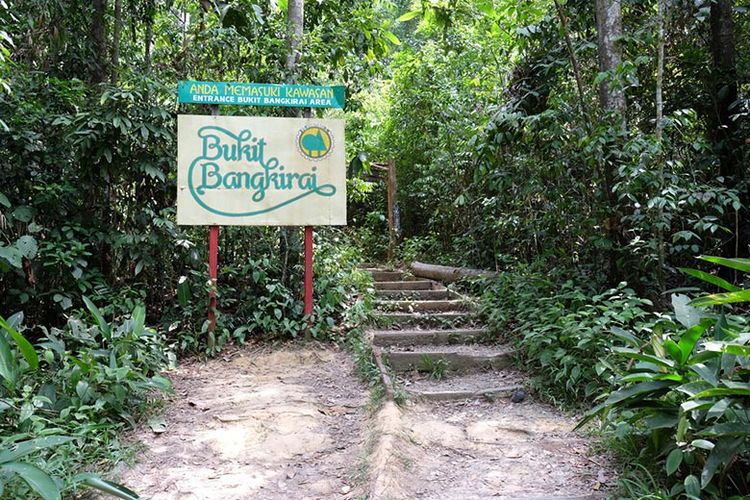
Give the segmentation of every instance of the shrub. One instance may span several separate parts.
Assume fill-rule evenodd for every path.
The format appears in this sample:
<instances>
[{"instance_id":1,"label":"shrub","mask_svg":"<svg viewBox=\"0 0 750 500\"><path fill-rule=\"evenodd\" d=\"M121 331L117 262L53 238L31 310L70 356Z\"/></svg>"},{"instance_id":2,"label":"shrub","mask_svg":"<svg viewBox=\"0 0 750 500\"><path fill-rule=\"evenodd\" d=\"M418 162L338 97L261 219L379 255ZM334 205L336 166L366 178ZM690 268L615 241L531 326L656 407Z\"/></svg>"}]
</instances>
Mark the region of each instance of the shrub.
<instances>
[{"instance_id":1,"label":"shrub","mask_svg":"<svg viewBox=\"0 0 750 500\"><path fill-rule=\"evenodd\" d=\"M20 312L6 320L0 317L0 426L4 437L0 441L0 485L4 484L5 494L13 498L30 498L32 490L44 498L59 498L58 483L69 489L84 483L110 492L119 488L90 474L77 474L89 467L95 467L124 451L115 436L125 426L132 426L148 409L154 391L170 391L171 383L158 373L172 358L160 333L145 327L145 307L137 306L131 315L116 323L108 323L94 303L83 297L94 322L92 326L81 318L70 317L64 329L37 327L42 336L35 347L25 338ZM119 493L122 498L129 498L125 488Z\"/></svg>"},{"instance_id":2,"label":"shrub","mask_svg":"<svg viewBox=\"0 0 750 500\"><path fill-rule=\"evenodd\" d=\"M618 363L604 362L602 374L610 374L615 388L601 397L602 402L588 413L579 426L597 416L602 418L604 428L616 429L618 436L639 436L646 445L644 451L654 455L672 483L670 494L698 498L707 495L724 498L731 494L747 495L750 491L748 476L750 469L750 418L747 411L750 398L750 336L747 332L748 318L728 315L726 309L715 312L697 310L695 306L709 306L748 301L748 290L742 290L713 275L688 269L690 274L729 291L697 298L688 304L678 296L673 299L676 321L665 317L655 325L650 337L644 340L622 329L615 332L621 344L611 350L622 361ZM750 262L740 259L705 258L710 261L726 265L746 272L750 271Z\"/></svg>"}]
</instances>

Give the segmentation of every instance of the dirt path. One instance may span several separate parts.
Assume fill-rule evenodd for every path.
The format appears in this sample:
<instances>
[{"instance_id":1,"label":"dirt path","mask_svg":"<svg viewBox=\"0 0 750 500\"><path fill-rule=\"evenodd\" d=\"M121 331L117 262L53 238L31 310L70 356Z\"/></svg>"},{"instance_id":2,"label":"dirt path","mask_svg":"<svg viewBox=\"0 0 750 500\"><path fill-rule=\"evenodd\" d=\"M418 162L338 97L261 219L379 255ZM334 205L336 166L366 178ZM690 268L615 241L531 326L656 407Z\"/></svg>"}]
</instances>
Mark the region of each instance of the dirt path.
<instances>
[{"instance_id":1,"label":"dirt path","mask_svg":"<svg viewBox=\"0 0 750 500\"><path fill-rule=\"evenodd\" d=\"M362 493L355 484L361 463L364 409L368 392L355 377L350 354L329 348L287 346L239 350L231 355L231 359L217 359L183 365L172 377L175 388L175 397L166 414L167 430L159 435L146 428L135 437L147 446L135 466L122 474L121 480L147 498L159 500L354 498Z\"/></svg>"},{"instance_id":2,"label":"dirt path","mask_svg":"<svg viewBox=\"0 0 750 500\"><path fill-rule=\"evenodd\" d=\"M466 500L488 498L512 499L533 498L603 498L609 482L613 479L605 457L592 456L585 438L570 432L575 422L546 405L530 400L515 404L506 398L494 402L470 401L447 403L429 403L416 405L403 415L411 465L411 477L420 479L405 482L406 497L411 498L438 499L451 498Z\"/></svg>"}]
</instances>

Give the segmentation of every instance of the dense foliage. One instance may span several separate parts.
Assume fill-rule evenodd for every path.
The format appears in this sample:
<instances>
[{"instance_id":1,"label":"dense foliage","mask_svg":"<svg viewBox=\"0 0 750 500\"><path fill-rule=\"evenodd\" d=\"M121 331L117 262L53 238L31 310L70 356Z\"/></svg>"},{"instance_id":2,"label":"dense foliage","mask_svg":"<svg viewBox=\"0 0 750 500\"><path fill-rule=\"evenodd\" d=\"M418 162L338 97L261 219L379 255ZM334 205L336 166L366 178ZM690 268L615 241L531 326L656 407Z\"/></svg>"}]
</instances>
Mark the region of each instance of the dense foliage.
<instances>
[{"instance_id":1,"label":"dense foliage","mask_svg":"<svg viewBox=\"0 0 750 500\"><path fill-rule=\"evenodd\" d=\"M373 163L396 161L401 227L400 258L495 269L499 275L480 284L482 314L501 339L516 343L539 392L565 405L603 404L590 416L601 416L619 449L629 448L653 475L653 481L627 480L629 494L715 495L748 494L748 435L735 429L746 422L748 364L744 274L750 251L750 185L748 181L748 17L745 8L730 0L471 0L307 2L299 58L289 58L287 0L264 3L253 0L90 0L0 2L0 244L0 313L9 323L0 325L0 431L0 480L20 496L28 494L24 465L7 468L5 449L39 446L40 452L12 455L63 479L56 487L75 488L82 470L119 456L116 430L141 418L152 388L167 388L157 374L175 352L214 353L228 343L308 334L320 339L336 336L362 310L344 311L368 282L355 265L387 255L388 241L384 184L376 179ZM176 104L175 83L182 79L346 84L347 128L351 230L328 229L316 232L316 308L311 319L302 315L299 230L272 228L222 228L220 244L219 320L215 333L207 332L206 230L175 225L175 118L178 113L207 113L206 108ZM718 287L736 295L729 303L698 310L687 304L691 297ZM735 264L715 270L716 259L682 273L700 255L719 255ZM287 115L291 110L222 108L221 113ZM362 361L369 353L357 334L348 339ZM621 13L610 25L602 18Z\"/></svg>"},{"instance_id":2,"label":"dense foliage","mask_svg":"<svg viewBox=\"0 0 750 500\"><path fill-rule=\"evenodd\" d=\"M718 320L712 312L703 328L683 335L687 296L702 292L695 278L708 279L709 287L741 287L744 277L727 268L713 269L705 262L685 275L679 268L695 266L697 256L709 254L732 258L750 257L750 185L748 181L748 19L745 7L729 0L543 1L465 0L454 2L414 2L401 8L397 34L403 43L383 75L363 95L363 108L352 113L350 123L362 140L362 158L396 160L403 235L400 258L497 270L499 275L472 287L481 295L481 311L500 339L515 343L538 391L563 405L586 406L620 388L627 394L635 382L650 376L671 389L627 399L628 407L609 412L614 446L623 458L646 465L623 483L628 495L716 496L748 493L747 434L711 433L708 426L739 422L747 404L745 335L728 339L726 332L743 333L747 314L741 305ZM385 254L382 190L375 189L366 201L355 203L363 241ZM691 407L697 393L683 389L711 371L716 392L699 408ZM663 408L672 420L653 424L652 406ZM636 363L644 355L668 359L657 367ZM733 357L723 357L711 346L729 341ZM637 354L622 358L623 337ZM605 24L606 11L620 13L617 23ZM736 410L710 412L711 405L720 403ZM707 360L710 370L692 369ZM687 354L677 360L675 346Z\"/></svg>"}]
</instances>

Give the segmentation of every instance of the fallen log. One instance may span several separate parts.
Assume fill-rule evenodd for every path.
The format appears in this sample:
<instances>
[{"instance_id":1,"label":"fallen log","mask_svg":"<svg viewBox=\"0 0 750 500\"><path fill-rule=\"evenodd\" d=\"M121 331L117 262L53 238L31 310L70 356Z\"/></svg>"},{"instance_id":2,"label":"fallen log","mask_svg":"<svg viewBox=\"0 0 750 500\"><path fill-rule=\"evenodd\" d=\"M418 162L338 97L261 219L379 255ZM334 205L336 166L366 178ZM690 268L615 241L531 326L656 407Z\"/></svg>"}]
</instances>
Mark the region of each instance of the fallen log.
<instances>
[{"instance_id":1,"label":"fallen log","mask_svg":"<svg viewBox=\"0 0 750 500\"><path fill-rule=\"evenodd\" d=\"M429 264L415 261L410 264L410 270L415 276L432 279L444 282L449 282L456 281L463 278L474 277L494 277L497 273L491 271L460 267L455 267Z\"/></svg>"}]
</instances>

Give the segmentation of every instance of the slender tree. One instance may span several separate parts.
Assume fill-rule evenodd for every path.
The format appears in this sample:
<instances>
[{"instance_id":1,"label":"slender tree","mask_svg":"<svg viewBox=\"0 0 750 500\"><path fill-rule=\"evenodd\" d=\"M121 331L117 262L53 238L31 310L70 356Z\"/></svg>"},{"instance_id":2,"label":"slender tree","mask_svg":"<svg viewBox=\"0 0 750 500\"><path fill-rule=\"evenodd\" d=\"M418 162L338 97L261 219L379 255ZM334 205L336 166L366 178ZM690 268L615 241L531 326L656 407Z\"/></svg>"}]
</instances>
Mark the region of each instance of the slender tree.
<instances>
[{"instance_id":1,"label":"slender tree","mask_svg":"<svg viewBox=\"0 0 750 500\"><path fill-rule=\"evenodd\" d=\"M122 0L115 0L114 5L114 21L113 38L111 64L111 72L110 79L113 84L117 83L120 52L120 43L122 27Z\"/></svg>"},{"instance_id":2,"label":"slender tree","mask_svg":"<svg viewBox=\"0 0 750 500\"><path fill-rule=\"evenodd\" d=\"M712 63L711 94L713 98L713 106L708 118L710 130L710 137L719 160L719 175L723 177L729 187L742 188L744 174L741 162L742 141L738 136L738 123L734 116L737 112L738 90L736 59L736 49L733 18L734 8L734 0L716 0L711 3L710 22ZM750 242L745 217L725 221L727 225L735 229L734 236L726 242L723 252L726 257L748 256L748 246ZM743 203L750 204L750 197L744 188Z\"/></svg>"},{"instance_id":3,"label":"slender tree","mask_svg":"<svg viewBox=\"0 0 750 500\"><path fill-rule=\"evenodd\" d=\"M288 19L287 32L287 53L285 65L287 73L287 82L292 83L297 82L297 67L301 54L301 44L304 32L304 0L289 0L287 15ZM298 228L292 227L282 227L280 231L280 248L283 255L282 281L287 282L289 267L293 268L298 261L299 239L300 241ZM302 110L295 109L296 116L302 116Z\"/></svg>"},{"instance_id":4,"label":"slender tree","mask_svg":"<svg viewBox=\"0 0 750 500\"><path fill-rule=\"evenodd\" d=\"M303 35L304 23L304 0L288 0L288 7L287 45L288 49L285 66L287 71L288 79L293 81L296 80L296 72L297 64L300 58L300 48Z\"/></svg>"},{"instance_id":5,"label":"slender tree","mask_svg":"<svg viewBox=\"0 0 750 500\"><path fill-rule=\"evenodd\" d=\"M107 0L92 0L93 12L90 34L94 53L91 63L91 71L90 78L93 83L102 83L106 78L107 67L106 58L107 51L106 48L106 22L105 17L107 6Z\"/></svg>"},{"instance_id":6,"label":"slender tree","mask_svg":"<svg viewBox=\"0 0 750 500\"><path fill-rule=\"evenodd\" d=\"M622 63L622 56L618 41L622 34L622 17L620 0L596 0L596 11L598 38L598 49L599 71L604 72L613 72ZM625 120L626 101L624 91L615 84L612 78L602 81L599 91L602 110L606 112L615 112L619 114L624 126Z\"/></svg>"},{"instance_id":7,"label":"slender tree","mask_svg":"<svg viewBox=\"0 0 750 500\"><path fill-rule=\"evenodd\" d=\"M602 81L599 88L600 104L604 115L614 117L619 124L622 133L626 128L626 103L624 90L617 85L613 74L622 62L622 57L619 40L622 36L622 16L620 0L596 0L596 16L598 40L598 59L600 72L606 72L613 76ZM612 244L612 249L609 256L609 277L612 282L620 281L620 271L617 265L616 249L621 238L620 220L617 205L617 198L613 190L614 182L615 160L614 155L605 155L599 166L603 180L603 187L608 213L605 225L608 238ZM615 145L614 141L611 146L614 151Z\"/></svg>"}]
</instances>

